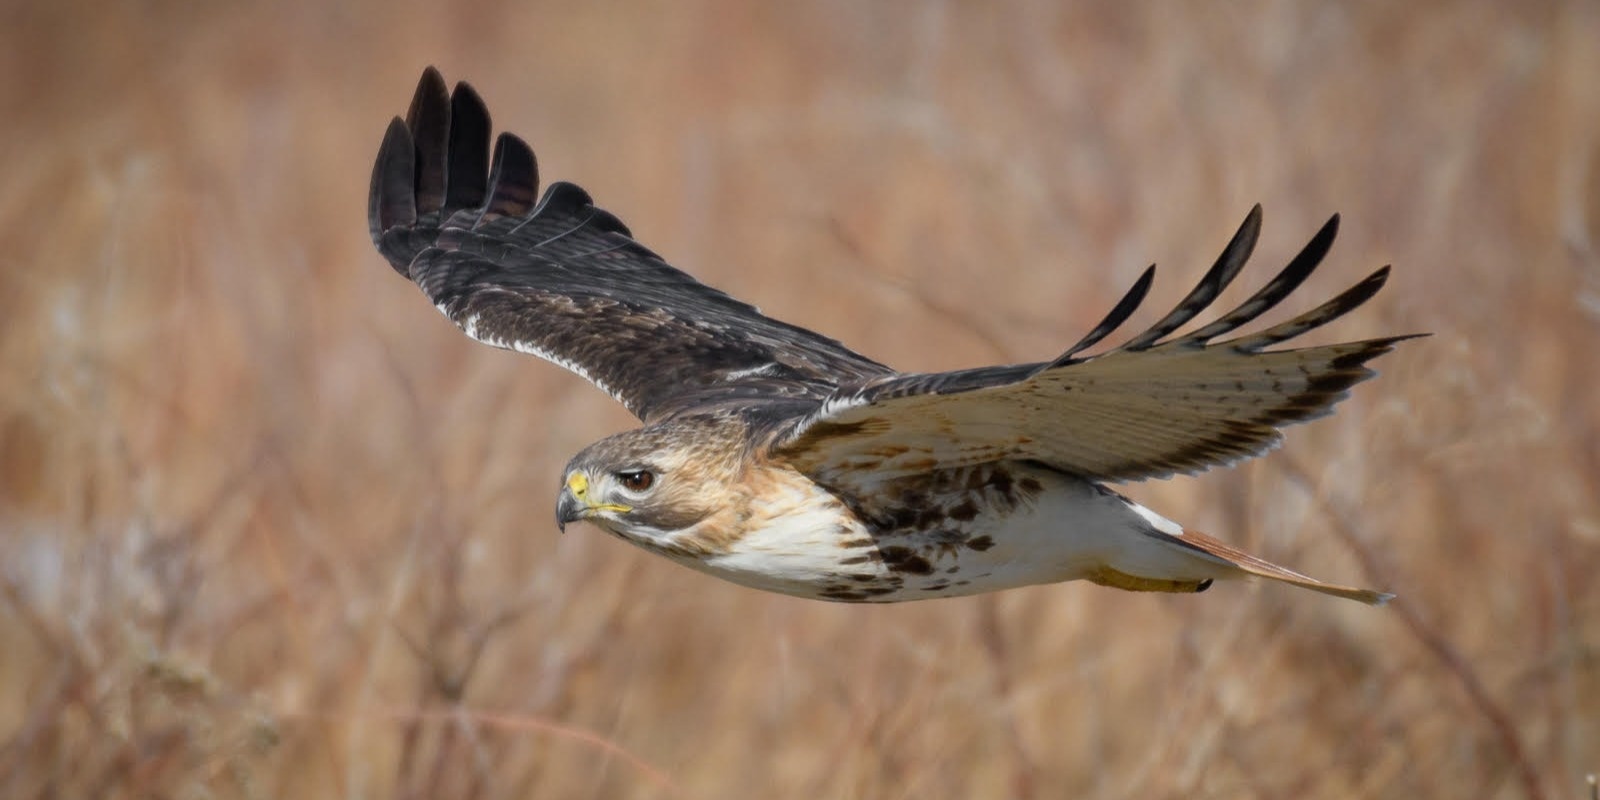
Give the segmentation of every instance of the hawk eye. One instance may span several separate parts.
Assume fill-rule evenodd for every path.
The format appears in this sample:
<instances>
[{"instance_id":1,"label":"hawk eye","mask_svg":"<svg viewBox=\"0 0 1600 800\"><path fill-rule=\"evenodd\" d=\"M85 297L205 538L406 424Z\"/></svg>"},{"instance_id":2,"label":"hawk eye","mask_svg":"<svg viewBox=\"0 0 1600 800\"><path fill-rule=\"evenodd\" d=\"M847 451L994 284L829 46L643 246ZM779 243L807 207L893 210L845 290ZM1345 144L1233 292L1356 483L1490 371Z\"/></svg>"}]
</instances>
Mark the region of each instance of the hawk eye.
<instances>
[{"instance_id":1,"label":"hawk eye","mask_svg":"<svg viewBox=\"0 0 1600 800\"><path fill-rule=\"evenodd\" d=\"M645 470L639 470L616 473L616 477L623 488L629 492L640 493L647 491L653 486L655 477L652 472Z\"/></svg>"}]
</instances>

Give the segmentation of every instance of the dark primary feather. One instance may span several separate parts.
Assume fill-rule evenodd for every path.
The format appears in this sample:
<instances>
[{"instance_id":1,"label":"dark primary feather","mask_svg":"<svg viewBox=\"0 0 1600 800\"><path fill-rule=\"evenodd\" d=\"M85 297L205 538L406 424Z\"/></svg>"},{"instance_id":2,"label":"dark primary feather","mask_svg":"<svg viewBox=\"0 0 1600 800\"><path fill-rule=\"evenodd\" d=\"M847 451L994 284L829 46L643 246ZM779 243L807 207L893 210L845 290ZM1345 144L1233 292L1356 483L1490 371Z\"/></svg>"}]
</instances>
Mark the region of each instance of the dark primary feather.
<instances>
[{"instance_id":1,"label":"dark primary feather","mask_svg":"<svg viewBox=\"0 0 1600 800\"><path fill-rule=\"evenodd\" d=\"M1142 302L1153 284L1155 266L1151 265L1141 275L1134 285L1112 309L1101 322L1076 343L1053 361L1041 368L1064 366L1072 361L1076 354L1095 345L1123 324Z\"/></svg>"},{"instance_id":2,"label":"dark primary feather","mask_svg":"<svg viewBox=\"0 0 1600 800\"><path fill-rule=\"evenodd\" d=\"M731 399L803 399L813 406L841 385L893 374L892 370L818 334L762 315L757 309L693 279L635 241L621 220L594 205L587 193L571 183L554 183L537 202L538 170L532 150L517 137L501 133L489 155L490 118L480 97L464 82L448 93L440 73L430 67L423 75L406 119L391 122L374 165L368 221L374 242L395 269L419 285L435 305L472 336L486 343L543 356L592 380L646 421Z\"/></svg>"},{"instance_id":3,"label":"dark primary feather","mask_svg":"<svg viewBox=\"0 0 1600 800\"><path fill-rule=\"evenodd\" d=\"M1260 206L1256 205L1211 268L1191 292L1173 310L1143 333L1123 345L1121 349L1133 351L1147 348L1191 319L1210 304L1235 278L1252 253L1259 234L1261 214Z\"/></svg>"},{"instance_id":4,"label":"dark primary feather","mask_svg":"<svg viewBox=\"0 0 1600 800\"><path fill-rule=\"evenodd\" d=\"M894 375L844 387L817 412L798 422L777 447L778 454L820 480L835 481L852 471L871 469L881 476L924 468L930 461L945 469L996 460L1030 459L1098 480L1132 480L1195 472L1262 453L1281 441L1280 427L1322 416L1356 384L1376 374L1363 365L1411 335L1282 351L1264 349L1337 319L1372 298L1387 279L1387 266L1317 308L1255 334L1214 343L1277 305L1304 281L1327 254L1337 230L1337 217L1332 218L1279 274L1238 307L1187 335L1168 337L1212 303L1240 271L1258 239L1261 215L1257 206L1198 285L1164 318L1116 349L1090 356L1076 355L1107 336L1130 316L1149 289L1153 267L1088 335L1053 361L940 373Z\"/></svg>"}]
</instances>

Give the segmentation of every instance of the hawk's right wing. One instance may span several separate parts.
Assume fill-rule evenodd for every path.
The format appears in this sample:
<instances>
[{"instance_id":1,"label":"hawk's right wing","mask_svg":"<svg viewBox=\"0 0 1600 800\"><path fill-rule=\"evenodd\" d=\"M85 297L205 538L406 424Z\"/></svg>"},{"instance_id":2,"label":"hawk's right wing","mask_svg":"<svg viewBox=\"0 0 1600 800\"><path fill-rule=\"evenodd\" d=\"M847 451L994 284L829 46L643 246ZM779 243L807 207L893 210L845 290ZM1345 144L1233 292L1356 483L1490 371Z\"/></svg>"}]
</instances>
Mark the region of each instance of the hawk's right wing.
<instances>
[{"instance_id":1,"label":"hawk's right wing","mask_svg":"<svg viewBox=\"0 0 1600 800\"><path fill-rule=\"evenodd\" d=\"M842 390L775 444L773 454L827 485L863 485L895 475L1005 460L1035 460L1094 480L1125 481L1195 472L1261 454L1281 441L1280 427L1328 414L1351 386L1375 374L1363 365L1409 335L1282 351L1266 349L1341 317L1373 296L1387 280L1387 266L1316 309L1257 333L1213 343L1278 304L1310 274L1330 248L1338 224L1335 216L1281 273L1235 310L1187 335L1168 337L1216 299L1246 262L1259 233L1260 209L1256 207L1203 280L1173 311L1142 334L1103 355L1078 357L1124 322L1147 293L1154 272L1148 270L1101 324L1053 362L879 378Z\"/></svg>"},{"instance_id":2,"label":"hawk's right wing","mask_svg":"<svg viewBox=\"0 0 1600 800\"><path fill-rule=\"evenodd\" d=\"M892 370L814 332L764 316L756 308L696 281L632 239L622 221L596 206L582 189L569 183L554 183L536 203L538 176L533 152L519 138L503 133L495 143L491 168L489 115L478 95L465 83L449 94L439 73L430 67L423 75L406 120L395 119L387 131L373 171L369 208L371 237L396 270L416 283L440 310L475 340L548 359L592 381L647 421L724 399L798 398L815 405L842 385L892 374Z\"/></svg>"}]
</instances>

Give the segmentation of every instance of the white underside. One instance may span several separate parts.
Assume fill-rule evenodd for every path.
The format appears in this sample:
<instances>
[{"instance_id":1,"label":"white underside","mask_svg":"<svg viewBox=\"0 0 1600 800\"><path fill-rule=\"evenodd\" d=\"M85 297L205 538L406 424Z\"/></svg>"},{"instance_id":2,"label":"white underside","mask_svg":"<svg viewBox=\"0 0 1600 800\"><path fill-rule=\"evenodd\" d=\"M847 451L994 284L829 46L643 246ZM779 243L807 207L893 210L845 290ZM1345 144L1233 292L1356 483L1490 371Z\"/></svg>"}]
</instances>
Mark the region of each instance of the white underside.
<instances>
[{"instance_id":1,"label":"white underside","mask_svg":"<svg viewBox=\"0 0 1600 800\"><path fill-rule=\"evenodd\" d=\"M993 543L985 550L913 536L873 538L853 517L843 516L827 491L810 483L796 484L792 491L809 495L784 502L795 510L744 536L731 552L704 559L685 559L684 564L750 587L815 598L823 588L857 580L868 587L865 575L873 574L899 586L893 591L855 599L884 602L962 595L1083 578L1105 567L1143 578L1190 581L1236 576L1238 572L1224 563L1152 536L1150 528L1181 537L1183 528L1152 511L1105 492L1080 479L1047 470L1018 465L1017 478L1032 476L1045 486L1033 502L1005 512L982 508L975 519L961 524L960 533L969 540L986 535ZM897 545L913 547L932 569L910 574L879 562L841 563L854 556Z\"/></svg>"}]
</instances>

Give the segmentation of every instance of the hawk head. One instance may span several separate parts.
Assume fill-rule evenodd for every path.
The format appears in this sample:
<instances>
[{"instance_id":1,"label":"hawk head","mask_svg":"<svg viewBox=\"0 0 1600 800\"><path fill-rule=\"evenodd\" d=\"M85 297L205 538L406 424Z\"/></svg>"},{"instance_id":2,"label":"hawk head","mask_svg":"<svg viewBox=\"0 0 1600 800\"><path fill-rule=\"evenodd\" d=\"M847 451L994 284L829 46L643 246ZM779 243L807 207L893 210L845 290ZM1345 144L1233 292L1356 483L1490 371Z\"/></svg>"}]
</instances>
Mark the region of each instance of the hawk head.
<instances>
[{"instance_id":1,"label":"hawk head","mask_svg":"<svg viewBox=\"0 0 1600 800\"><path fill-rule=\"evenodd\" d=\"M690 418L669 421L613 435L588 446L571 459L563 471L563 484L556 504L558 525L563 531L567 523L586 520L607 531L647 546L669 547L677 534L690 533L720 510L730 507L742 436L726 430L732 420L722 419L715 426L707 420Z\"/></svg>"}]
</instances>

